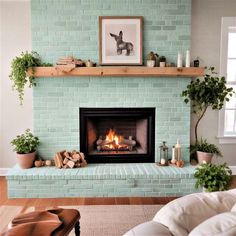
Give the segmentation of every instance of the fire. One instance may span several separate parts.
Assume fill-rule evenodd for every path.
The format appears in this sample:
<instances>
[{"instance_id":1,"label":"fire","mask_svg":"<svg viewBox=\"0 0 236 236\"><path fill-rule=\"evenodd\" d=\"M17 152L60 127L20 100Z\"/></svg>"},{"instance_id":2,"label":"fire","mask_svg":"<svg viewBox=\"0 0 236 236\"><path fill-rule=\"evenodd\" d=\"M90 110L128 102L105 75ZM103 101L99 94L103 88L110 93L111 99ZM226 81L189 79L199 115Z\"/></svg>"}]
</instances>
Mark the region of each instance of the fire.
<instances>
[{"instance_id":1,"label":"fire","mask_svg":"<svg viewBox=\"0 0 236 236\"><path fill-rule=\"evenodd\" d=\"M106 136L106 141L107 141L112 144L107 145L109 146L109 148L113 149L111 148L115 148L115 146L113 145L119 146L120 142L120 138L118 137L113 129L110 129L107 135Z\"/></svg>"},{"instance_id":2,"label":"fire","mask_svg":"<svg viewBox=\"0 0 236 236\"><path fill-rule=\"evenodd\" d=\"M125 137L121 135L116 134L115 130L111 129L109 129L109 131L106 135L105 139L102 139L102 136L99 136L99 138L96 143L97 145L97 150L100 151L132 151L134 146L136 145L136 141L132 139L132 136L129 136L129 139L125 139Z\"/></svg>"}]
</instances>

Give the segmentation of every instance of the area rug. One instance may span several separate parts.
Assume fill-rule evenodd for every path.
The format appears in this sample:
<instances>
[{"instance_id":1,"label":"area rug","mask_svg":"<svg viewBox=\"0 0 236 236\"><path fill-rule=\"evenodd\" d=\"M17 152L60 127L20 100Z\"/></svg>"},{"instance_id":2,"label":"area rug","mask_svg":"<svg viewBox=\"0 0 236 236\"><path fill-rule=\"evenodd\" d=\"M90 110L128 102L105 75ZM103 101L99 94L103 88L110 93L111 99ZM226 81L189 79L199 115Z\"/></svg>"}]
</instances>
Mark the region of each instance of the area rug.
<instances>
[{"instance_id":1,"label":"area rug","mask_svg":"<svg viewBox=\"0 0 236 236\"><path fill-rule=\"evenodd\" d=\"M120 236L136 225L151 220L156 213L163 205L90 205L86 206L62 206L62 208L71 208L80 210L81 218L80 222L81 228L81 236ZM2 206L0 209L0 233L6 229L8 224L14 217L20 213L24 213L34 211L35 209L34 207L24 208L20 206ZM74 232L72 231L69 236L74 236Z\"/></svg>"}]
</instances>

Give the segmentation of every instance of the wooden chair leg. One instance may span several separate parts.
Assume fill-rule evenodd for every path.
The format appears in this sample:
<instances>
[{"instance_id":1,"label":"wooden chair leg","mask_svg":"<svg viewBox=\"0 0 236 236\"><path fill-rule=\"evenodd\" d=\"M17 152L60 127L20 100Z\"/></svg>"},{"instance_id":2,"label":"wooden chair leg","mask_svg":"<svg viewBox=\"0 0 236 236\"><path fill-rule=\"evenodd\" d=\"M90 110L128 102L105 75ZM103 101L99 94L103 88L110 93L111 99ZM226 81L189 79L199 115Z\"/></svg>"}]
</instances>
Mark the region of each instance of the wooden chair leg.
<instances>
[{"instance_id":1,"label":"wooden chair leg","mask_svg":"<svg viewBox=\"0 0 236 236\"><path fill-rule=\"evenodd\" d=\"M74 227L75 229L75 236L80 236L80 223L81 222L77 221Z\"/></svg>"}]
</instances>

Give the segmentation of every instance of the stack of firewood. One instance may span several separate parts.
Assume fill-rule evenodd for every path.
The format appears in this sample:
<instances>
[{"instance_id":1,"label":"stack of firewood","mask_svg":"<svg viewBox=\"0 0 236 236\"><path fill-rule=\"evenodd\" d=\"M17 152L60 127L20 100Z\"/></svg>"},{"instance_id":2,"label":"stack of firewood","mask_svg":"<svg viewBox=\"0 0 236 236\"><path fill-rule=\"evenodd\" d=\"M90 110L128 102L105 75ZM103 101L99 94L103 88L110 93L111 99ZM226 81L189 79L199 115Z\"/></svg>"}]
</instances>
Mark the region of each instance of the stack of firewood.
<instances>
[{"instance_id":1,"label":"stack of firewood","mask_svg":"<svg viewBox=\"0 0 236 236\"><path fill-rule=\"evenodd\" d=\"M85 66L85 62L80 59L78 59L72 56L70 56L63 58L59 58L56 64L56 69L67 73L71 71L75 68L77 67L81 67Z\"/></svg>"},{"instance_id":2,"label":"stack of firewood","mask_svg":"<svg viewBox=\"0 0 236 236\"><path fill-rule=\"evenodd\" d=\"M84 154L81 152L74 150L71 152L64 150L63 151L57 152L54 159L55 161L55 166L58 168L74 168L83 167L87 166L87 162L86 162Z\"/></svg>"}]
</instances>

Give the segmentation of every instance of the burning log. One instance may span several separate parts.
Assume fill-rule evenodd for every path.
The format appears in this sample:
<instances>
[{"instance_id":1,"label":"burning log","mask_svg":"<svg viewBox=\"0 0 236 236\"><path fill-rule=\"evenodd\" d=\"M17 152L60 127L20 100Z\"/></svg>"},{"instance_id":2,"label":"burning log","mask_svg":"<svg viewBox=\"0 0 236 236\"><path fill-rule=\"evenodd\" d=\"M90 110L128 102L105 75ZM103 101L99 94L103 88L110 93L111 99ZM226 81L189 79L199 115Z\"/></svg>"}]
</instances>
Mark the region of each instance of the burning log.
<instances>
[{"instance_id":1,"label":"burning log","mask_svg":"<svg viewBox=\"0 0 236 236\"><path fill-rule=\"evenodd\" d=\"M96 142L98 151L132 151L134 146L136 146L136 141L132 139L132 136L129 136L129 139L126 139L122 136L121 135L118 139L118 136L113 136L111 138L111 133L109 138L109 134L108 135L106 138L107 139L102 139L102 136L99 136L99 138ZM115 131L108 131L112 133L112 135L116 134L113 132Z\"/></svg>"},{"instance_id":2,"label":"burning log","mask_svg":"<svg viewBox=\"0 0 236 236\"><path fill-rule=\"evenodd\" d=\"M54 159L55 159L55 164L57 168L70 168L83 167L87 166L87 163L85 159L84 153L79 152L75 150L71 151L73 152L68 152L64 150L60 152L57 152Z\"/></svg>"}]
</instances>

